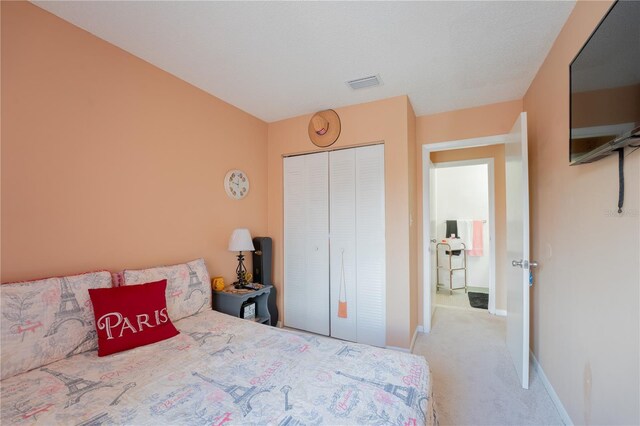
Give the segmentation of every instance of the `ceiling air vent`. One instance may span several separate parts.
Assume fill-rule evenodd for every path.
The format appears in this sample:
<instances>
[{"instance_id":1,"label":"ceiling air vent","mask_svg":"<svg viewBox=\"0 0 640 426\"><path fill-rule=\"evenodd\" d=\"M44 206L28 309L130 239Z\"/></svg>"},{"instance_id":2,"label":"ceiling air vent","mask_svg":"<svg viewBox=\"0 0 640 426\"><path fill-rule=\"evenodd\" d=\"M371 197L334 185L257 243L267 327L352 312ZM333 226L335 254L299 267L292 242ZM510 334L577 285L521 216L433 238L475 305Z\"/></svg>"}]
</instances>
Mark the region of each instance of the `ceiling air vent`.
<instances>
[{"instance_id":1,"label":"ceiling air vent","mask_svg":"<svg viewBox=\"0 0 640 426\"><path fill-rule=\"evenodd\" d=\"M346 82L351 88L355 90L380 85L381 83L380 77L377 75L372 75L374 76L369 76L349 81Z\"/></svg>"}]
</instances>

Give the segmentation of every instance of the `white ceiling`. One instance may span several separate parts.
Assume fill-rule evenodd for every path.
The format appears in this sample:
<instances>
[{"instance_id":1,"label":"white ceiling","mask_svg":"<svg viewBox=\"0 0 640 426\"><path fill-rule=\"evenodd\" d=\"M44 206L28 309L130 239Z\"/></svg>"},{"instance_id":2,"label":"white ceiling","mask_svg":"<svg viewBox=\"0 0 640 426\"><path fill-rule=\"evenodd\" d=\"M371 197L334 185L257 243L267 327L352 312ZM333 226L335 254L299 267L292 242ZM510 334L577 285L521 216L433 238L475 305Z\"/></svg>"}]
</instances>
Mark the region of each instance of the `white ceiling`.
<instances>
[{"instance_id":1,"label":"white ceiling","mask_svg":"<svg viewBox=\"0 0 640 426\"><path fill-rule=\"evenodd\" d=\"M522 98L574 5L574 1L454 2L186 2L36 1L37 5L119 47L261 119L270 122L315 111L408 94L417 115L427 114ZM383 86L353 91L344 82L373 74L380 74Z\"/></svg>"}]
</instances>

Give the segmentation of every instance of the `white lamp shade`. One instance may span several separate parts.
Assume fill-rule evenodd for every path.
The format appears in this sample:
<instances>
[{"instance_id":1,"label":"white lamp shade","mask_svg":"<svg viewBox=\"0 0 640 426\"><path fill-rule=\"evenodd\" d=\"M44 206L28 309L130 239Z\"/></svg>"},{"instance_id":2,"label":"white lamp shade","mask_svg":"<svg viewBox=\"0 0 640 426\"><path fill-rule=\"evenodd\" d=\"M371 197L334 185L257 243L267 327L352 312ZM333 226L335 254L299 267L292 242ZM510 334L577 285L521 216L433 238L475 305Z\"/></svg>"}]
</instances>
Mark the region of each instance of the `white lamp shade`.
<instances>
[{"instance_id":1,"label":"white lamp shade","mask_svg":"<svg viewBox=\"0 0 640 426\"><path fill-rule=\"evenodd\" d=\"M234 230L229 240L228 250L236 252L245 251L253 251L255 250L249 230L245 228L239 228Z\"/></svg>"}]
</instances>

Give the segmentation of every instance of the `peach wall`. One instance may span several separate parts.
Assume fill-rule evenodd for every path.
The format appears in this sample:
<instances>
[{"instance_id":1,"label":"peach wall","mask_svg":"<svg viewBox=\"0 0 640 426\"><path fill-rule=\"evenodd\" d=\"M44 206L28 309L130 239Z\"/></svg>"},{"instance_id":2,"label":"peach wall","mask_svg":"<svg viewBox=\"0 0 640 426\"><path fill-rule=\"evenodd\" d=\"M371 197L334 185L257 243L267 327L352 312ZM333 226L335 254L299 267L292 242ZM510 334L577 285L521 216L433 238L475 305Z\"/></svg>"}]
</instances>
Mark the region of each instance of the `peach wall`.
<instances>
[{"instance_id":1,"label":"peach wall","mask_svg":"<svg viewBox=\"0 0 640 426\"><path fill-rule=\"evenodd\" d=\"M417 163L416 197L417 203L417 218L416 222L418 263L418 304L419 322L423 324L423 283L422 270L423 266L422 213L423 193L422 178L422 146L428 144L496 135L509 133L518 116L522 111L522 100L506 102L425 116L417 117L416 133ZM496 309L506 309L506 294L504 290L504 269L499 266L506 257L506 249L505 236L506 228L504 210L504 149L488 147L433 153L436 162L492 157L495 159L496 213Z\"/></svg>"},{"instance_id":2,"label":"peach wall","mask_svg":"<svg viewBox=\"0 0 640 426\"><path fill-rule=\"evenodd\" d=\"M235 227L249 227L253 234L266 234L267 181L267 124L27 2L2 2L2 114L1 205L2 282L99 269L135 268L180 262L203 256L211 273L232 280L236 266L234 255L226 250L229 235ZM238 168L248 171L252 188L246 199L234 202L225 195L222 182L227 169Z\"/></svg>"},{"instance_id":3,"label":"peach wall","mask_svg":"<svg viewBox=\"0 0 640 426\"><path fill-rule=\"evenodd\" d=\"M499 103L423 116L419 116L417 120L417 142L419 146L424 144L466 139L503 134L509 132L522 110L522 99Z\"/></svg>"},{"instance_id":4,"label":"peach wall","mask_svg":"<svg viewBox=\"0 0 640 426\"><path fill-rule=\"evenodd\" d=\"M532 258L540 262L532 292L532 348L545 373L575 424L640 424L640 373L639 369L640 349L640 151L625 158L625 215L616 214L618 188L616 155L591 164L569 167L569 89L568 66L608 9L612 2L578 2L524 97L524 109L528 114L531 208Z\"/></svg>"},{"instance_id":5,"label":"peach wall","mask_svg":"<svg viewBox=\"0 0 640 426\"><path fill-rule=\"evenodd\" d=\"M386 247L387 267L386 271L387 291L387 346L408 347L410 342L410 292L409 196L407 97L401 96L379 101L336 109L341 119L342 130L339 139L330 149L374 143L383 141L385 145ZM279 290L278 295L278 305L286 323L286 313L282 310L283 296L287 284L283 282L283 191L282 168L284 155L307 153L321 151L308 139L307 128L311 114L271 123L268 127L268 233L274 240L274 283Z\"/></svg>"},{"instance_id":6,"label":"peach wall","mask_svg":"<svg viewBox=\"0 0 640 426\"><path fill-rule=\"evenodd\" d=\"M407 99L408 162L409 180L409 225L410 285L410 332L414 333L419 323L419 315L418 310L421 305L419 300L418 275L422 272L418 270L417 227L416 219L417 215L416 181L417 177L417 163L416 158L418 150L416 144L416 117L412 106L408 98Z\"/></svg>"}]
</instances>

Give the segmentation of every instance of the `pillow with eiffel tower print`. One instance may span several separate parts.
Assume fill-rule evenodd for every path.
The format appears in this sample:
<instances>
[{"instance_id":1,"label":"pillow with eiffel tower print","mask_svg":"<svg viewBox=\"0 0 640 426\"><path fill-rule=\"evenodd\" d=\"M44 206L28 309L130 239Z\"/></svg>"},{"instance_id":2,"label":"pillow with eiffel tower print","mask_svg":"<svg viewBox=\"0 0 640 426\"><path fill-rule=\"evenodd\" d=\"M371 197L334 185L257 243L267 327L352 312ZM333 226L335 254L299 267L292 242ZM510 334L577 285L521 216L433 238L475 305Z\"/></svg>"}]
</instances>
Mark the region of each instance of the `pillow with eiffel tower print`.
<instances>
[{"instance_id":1,"label":"pillow with eiffel tower print","mask_svg":"<svg viewBox=\"0 0 640 426\"><path fill-rule=\"evenodd\" d=\"M50 278L34 281L0 285L0 311L2 315L0 331L1 380L51 363L73 355L97 348L97 338L94 322L94 314L87 289L111 287L111 274L106 271L71 276Z\"/></svg>"},{"instance_id":2,"label":"pillow with eiffel tower print","mask_svg":"<svg viewBox=\"0 0 640 426\"><path fill-rule=\"evenodd\" d=\"M124 270L124 286L148 282L158 281L163 279L167 279L166 298L169 317L173 322L208 309L212 310L211 297L210 278L203 258L191 262L170 266L164 266L141 270Z\"/></svg>"}]
</instances>

